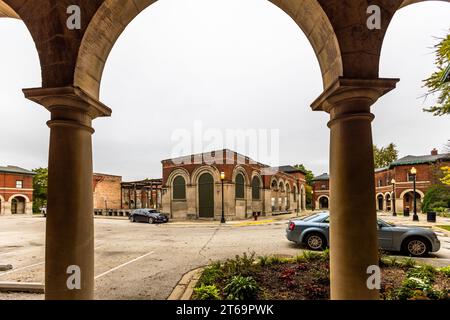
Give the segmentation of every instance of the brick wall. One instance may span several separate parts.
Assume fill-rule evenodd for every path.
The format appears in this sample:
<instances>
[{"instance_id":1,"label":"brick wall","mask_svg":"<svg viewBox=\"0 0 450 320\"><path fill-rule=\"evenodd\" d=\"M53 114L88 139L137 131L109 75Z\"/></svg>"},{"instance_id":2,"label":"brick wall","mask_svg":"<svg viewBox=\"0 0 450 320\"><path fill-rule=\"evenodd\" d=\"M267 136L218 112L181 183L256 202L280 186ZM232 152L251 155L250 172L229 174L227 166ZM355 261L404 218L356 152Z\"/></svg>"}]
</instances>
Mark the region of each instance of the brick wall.
<instances>
[{"instance_id":1,"label":"brick wall","mask_svg":"<svg viewBox=\"0 0 450 320\"><path fill-rule=\"evenodd\" d=\"M94 196L94 209L121 209L121 189L122 177L118 176L107 175L99 174L94 174L93 182Z\"/></svg>"}]
</instances>

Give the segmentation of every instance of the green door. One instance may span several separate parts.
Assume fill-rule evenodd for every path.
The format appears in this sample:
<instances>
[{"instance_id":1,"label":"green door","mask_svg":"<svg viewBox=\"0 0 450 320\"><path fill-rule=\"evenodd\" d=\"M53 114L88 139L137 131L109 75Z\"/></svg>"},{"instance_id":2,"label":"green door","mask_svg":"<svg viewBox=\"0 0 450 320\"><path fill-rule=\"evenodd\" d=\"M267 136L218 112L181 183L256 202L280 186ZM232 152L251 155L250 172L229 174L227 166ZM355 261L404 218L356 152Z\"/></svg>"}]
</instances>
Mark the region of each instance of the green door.
<instances>
[{"instance_id":1,"label":"green door","mask_svg":"<svg viewBox=\"0 0 450 320\"><path fill-rule=\"evenodd\" d=\"M200 176L199 181L198 187L199 197L199 218L214 218L214 179L209 173L205 173Z\"/></svg>"}]
</instances>

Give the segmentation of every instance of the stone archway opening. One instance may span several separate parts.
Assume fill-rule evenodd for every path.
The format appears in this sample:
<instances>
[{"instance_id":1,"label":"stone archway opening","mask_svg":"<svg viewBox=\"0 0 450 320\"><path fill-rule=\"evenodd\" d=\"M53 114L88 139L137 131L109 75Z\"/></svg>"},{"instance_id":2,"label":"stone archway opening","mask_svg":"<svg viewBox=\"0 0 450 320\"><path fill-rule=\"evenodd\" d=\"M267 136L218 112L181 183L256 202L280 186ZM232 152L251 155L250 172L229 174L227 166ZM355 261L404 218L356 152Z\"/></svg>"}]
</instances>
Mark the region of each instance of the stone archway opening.
<instances>
[{"instance_id":1,"label":"stone archway opening","mask_svg":"<svg viewBox=\"0 0 450 320\"><path fill-rule=\"evenodd\" d=\"M319 199L319 209L322 210L328 210L329 208L329 198L324 196L320 198Z\"/></svg>"},{"instance_id":2,"label":"stone archway opening","mask_svg":"<svg viewBox=\"0 0 450 320\"><path fill-rule=\"evenodd\" d=\"M392 211L393 206L392 205L392 199L390 194L387 194L386 197L386 211Z\"/></svg>"},{"instance_id":3,"label":"stone archway opening","mask_svg":"<svg viewBox=\"0 0 450 320\"><path fill-rule=\"evenodd\" d=\"M414 208L414 192L412 191L408 191L410 192L405 193L403 197L403 206L404 210L408 211L408 212L412 213ZM422 197L420 193L417 192L415 193L416 195L417 211L420 212L422 211L421 206L422 208Z\"/></svg>"},{"instance_id":4,"label":"stone archway opening","mask_svg":"<svg viewBox=\"0 0 450 320\"><path fill-rule=\"evenodd\" d=\"M15 196L11 201L11 213L14 215L21 215L26 213L26 201L25 197L19 196Z\"/></svg>"},{"instance_id":5,"label":"stone archway opening","mask_svg":"<svg viewBox=\"0 0 450 320\"><path fill-rule=\"evenodd\" d=\"M377 207L378 211L384 211L384 196L382 195L378 195L377 198Z\"/></svg>"},{"instance_id":6,"label":"stone archway opening","mask_svg":"<svg viewBox=\"0 0 450 320\"><path fill-rule=\"evenodd\" d=\"M199 208L199 218L205 218L210 219L214 218L215 214L215 205L214 184L214 180L213 176L209 173L204 173L199 177L198 184Z\"/></svg>"}]
</instances>

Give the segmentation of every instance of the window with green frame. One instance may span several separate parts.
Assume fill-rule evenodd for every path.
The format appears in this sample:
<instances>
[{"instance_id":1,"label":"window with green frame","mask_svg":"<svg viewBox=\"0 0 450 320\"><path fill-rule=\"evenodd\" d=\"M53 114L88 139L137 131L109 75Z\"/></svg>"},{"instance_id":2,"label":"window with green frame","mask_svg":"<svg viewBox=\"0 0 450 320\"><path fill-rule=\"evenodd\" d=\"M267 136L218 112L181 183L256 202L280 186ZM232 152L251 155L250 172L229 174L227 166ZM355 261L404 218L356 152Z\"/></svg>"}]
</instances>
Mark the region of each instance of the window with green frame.
<instances>
[{"instance_id":1,"label":"window with green frame","mask_svg":"<svg viewBox=\"0 0 450 320\"><path fill-rule=\"evenodd\" d=\"M261 199L260 194L261 190L260 180L259 178L255 176L252 181L252 199L255 200L259 200Z\"/></svg>"},{"instance_id":2,"label":"window with green frame","mask_svg":"<svg viewBox=\"0 0 450 320\"><path fill-rule=\"evenodd\" d=\"M236 191L235 189L236 195L235 193L236 199L244 199L245 197L245 180L243 175L239 173L236 177L236 181L235 185Z\"/></svg>"},{"instance_id":3,"label":"window with green frame","mask_svg":"<svg viewBox=\"0 0 450 320\"><path fill-rule=\"evenodd\" d=\"M173 186L173 199L176 200L186 200L186 182L183 176L178 176L174 179Z\"/></svg>"}]
</instances>

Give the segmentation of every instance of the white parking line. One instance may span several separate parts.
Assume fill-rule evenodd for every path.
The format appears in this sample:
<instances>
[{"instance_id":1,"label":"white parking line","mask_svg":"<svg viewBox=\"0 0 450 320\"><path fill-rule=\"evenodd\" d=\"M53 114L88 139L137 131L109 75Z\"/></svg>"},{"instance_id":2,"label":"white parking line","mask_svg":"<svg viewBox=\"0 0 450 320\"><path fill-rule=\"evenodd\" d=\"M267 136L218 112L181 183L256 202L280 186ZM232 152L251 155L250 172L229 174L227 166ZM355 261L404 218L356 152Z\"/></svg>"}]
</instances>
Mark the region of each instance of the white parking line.
<instances>
[{"instance_id":1,"label":"white parking line","mask_svg":"<svg viewBox=\"0 0 450 320\"><path fill-rule=\"evenodd\" d=\"M9 271L5 273L1 273L0 276L0 277L16 272L26 269L41 265L45 264L45 262L39 262L41 263L37 263L32 265L27 266L12 270L13 271Z\"/></svg>"},{"instance_id":2,"label":"white parking line","mask_svg":"<svg viewBox=\"0 0 450 320\"><path fill-rule=\"evenodd\" d=\"M153 251L146 254L134 259L116 267L111 269L110 270L103 273L95 277L95 279L98 279L110 273L115 271L128 265L144 258L154 253L154 251Z\"/></svg>"}]
</instances>

